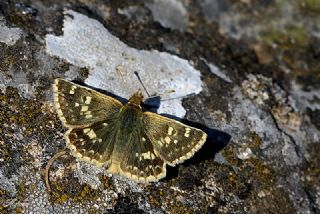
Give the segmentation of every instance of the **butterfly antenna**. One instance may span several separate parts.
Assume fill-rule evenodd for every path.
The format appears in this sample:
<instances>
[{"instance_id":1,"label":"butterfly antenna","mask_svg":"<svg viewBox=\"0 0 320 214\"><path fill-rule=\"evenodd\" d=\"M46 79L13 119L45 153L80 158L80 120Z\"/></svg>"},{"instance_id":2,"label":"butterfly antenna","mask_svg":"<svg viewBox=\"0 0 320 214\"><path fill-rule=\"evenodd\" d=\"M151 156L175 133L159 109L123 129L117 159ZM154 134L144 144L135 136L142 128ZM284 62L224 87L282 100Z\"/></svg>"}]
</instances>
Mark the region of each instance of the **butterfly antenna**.
<instances>
[{"instance_id":1,"label":"butterfly antenna","mask_svg":"<svg viewBox=\"0 0 320 214\"><path fill-rule=\"evenodd\" d=\"M147 90L140 77L137 71L134 71L134 73L142 86L148 96L146 99L148 99L156 97L160 97L164 95L171 94L169 93L174 93L175 91L176 90L171 89L164 92L160 94L153 95L151 96Z\"/></svg>"},{"instance_id":2,"label":"butterfly antenna","mask_svg":"<svg viewBox=\"0 0 320 214\"><path fill-rule=\"evenodd\" d=\"M138 79L143 88L148 96L149 99L150 97L150 95L142 81L137 71L134 71L134 73Z\"/></svg>"},{"instance_id":3,"label":"butterfly antenna","mask_svg":"<svg viewBox=\"0 0 320 214\"><path fill-rule=\"evenodd\" d=\"M148 99L151 98L157 97L161 97L168 94L175 93L175 90L173 89L169 89L171 90L166 90L166 91L160 94L152 95L154 96L149 96Z\"/></svg>"},{"instance_id":4,"label":"butterfly antenna","mask_svg":"<svg viewBox=\"0 0 320 214\"><path fill-rule=\"evenodd\" d=\"M160 101L167 101L177 99L187 98L190 97L198 95L195 93L191 93L186 95L180 96L179 96L172 98L164 99Z\"/></svg>"}]
</instances>

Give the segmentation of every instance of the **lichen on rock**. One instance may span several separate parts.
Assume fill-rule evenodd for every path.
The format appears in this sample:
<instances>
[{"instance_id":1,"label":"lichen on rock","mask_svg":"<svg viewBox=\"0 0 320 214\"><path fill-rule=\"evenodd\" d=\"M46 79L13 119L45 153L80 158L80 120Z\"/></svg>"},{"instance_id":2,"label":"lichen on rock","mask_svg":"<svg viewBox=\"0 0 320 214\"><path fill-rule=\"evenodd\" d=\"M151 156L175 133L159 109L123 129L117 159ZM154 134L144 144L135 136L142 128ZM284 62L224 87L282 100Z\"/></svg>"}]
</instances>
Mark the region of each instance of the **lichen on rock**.
<instances>
[{"instance_id":1,"label":"lichen on rock","mask_svg":"<svg viewBox=\"0 0 320 214\"><path fill-rule=\"evenodd\" d=\"M165 213L320 213L319 153L320 149L320 81L319 68L320 44L318 23L320 6L314 1L224 1L123 1L53 1L0 1L0 213ZM53 164L50 173L52 192L47 191L42 172L51 157L66 147L63 135L65 131L53 108L51 84L55 78L63 78L93 87L102 92L111 92L123 98L129 98L141 85L134 75L134 70L138 72L151 95L174 89L177 93L171 93L161 98L158 112L170 114L207 132L209 138L202 148L190 159L177 167L167 167L167 177L151 185L142 185L118 176L109 174L104 170L82 162L68 155L59 158ZM161 15L162 8L167 5L173 6Z\"/></svg>"}]
</instances>

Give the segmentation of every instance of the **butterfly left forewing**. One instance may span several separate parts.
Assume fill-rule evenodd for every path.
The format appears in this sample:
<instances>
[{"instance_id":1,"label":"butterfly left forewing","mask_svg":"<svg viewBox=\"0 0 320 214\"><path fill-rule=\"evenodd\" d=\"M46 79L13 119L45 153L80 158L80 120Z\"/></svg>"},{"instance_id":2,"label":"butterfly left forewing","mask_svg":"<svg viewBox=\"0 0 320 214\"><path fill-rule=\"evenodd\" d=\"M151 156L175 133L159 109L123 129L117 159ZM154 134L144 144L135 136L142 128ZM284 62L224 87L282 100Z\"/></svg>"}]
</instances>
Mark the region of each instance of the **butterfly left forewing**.
<instances>
[{"instance_id":1,"label":"butterfly left forewing","mask_svg":"<svg viewBox=\"0 0 320 214\"><path fill-rule=\"evenodd\" d=\"M156 152L160 156L165 160L167 164L173 166L186 160L192 157L196 151L200 149L206 140L207 134L201 130L193 127L188 126L175 120L167 118L157 114L149 112L145 112L143 115L143 122L146 134L152 143Z\"/></svg>"},{"instance_id":2,"label":"butterfly left forewing","mask_svg":"<svg viewBox=\"0 0 320 214\"><path fill-rule=\"evenodd\" d=\"M91 124L95 122L114 117L120 110L121 107L123 106L121 102L111 97L98 92L86 87L84 87L66 80L60 79L55 79L53 86L53 94L55 107L59 117L63 123L67 127L83 127Z\"/></svg>"}]
</instances>

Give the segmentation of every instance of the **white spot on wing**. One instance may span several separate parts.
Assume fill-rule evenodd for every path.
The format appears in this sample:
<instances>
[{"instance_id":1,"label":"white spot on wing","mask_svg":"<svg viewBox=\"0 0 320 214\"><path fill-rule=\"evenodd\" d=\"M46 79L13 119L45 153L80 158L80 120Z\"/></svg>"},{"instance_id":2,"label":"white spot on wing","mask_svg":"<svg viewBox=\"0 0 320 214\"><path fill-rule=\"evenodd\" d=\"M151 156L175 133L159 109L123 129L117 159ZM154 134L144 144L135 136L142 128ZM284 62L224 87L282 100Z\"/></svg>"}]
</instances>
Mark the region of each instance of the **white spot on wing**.
<instances>
[{"instance_id":1,"label":"white spot on wing","mask_svg":"<svg viewBox=\"0 0 320 214\"><path fill-rule=\"evenodd\" d=\"M190 135L190 131L192 130L188 127L186 128L185 129L185 134L184 135L185 137L189 137Z\"/></svg>"},{"instance_id":2,"label":"white spot on wing","mask_svg":"<svg viewBox=\"0 0 320 214\"><path fill-rule=\"evenodd\" d=\"M152 153L151 154L149 150L148 152L144 153L143 153L140 155L144 158L142 159L154 159L155 157Z\"/></svg>"},{"instance_id":3,"label":"white spot on wing","mask_svg":"<svg viewBox=\"0 0 320 214\"><path fill-rule=\"evenodd\" d=\"M166 138L164 139L167 144L169 144L171 140L170 137L166 136L168 137L164 137Z\"/></svg>"},{"instance_id":4,"label":"white spot on wing","mask_svg":"<svg viewBox=\"0 0 320 214\"><path fill-rule=\"evenodd\" d=\"M92 118L93 117L90 113L89 115L86 115L85 118L88 119Z\"/></svg>"},{"instance_id":5,"label":"white spot on wing","mask_svg":"<svg viewBox=\"0 0 320 214\"><path fill-rule=\"evenodd\" d=\"M88 106L82 106L81 109L82 112L84 112L88 110Z\"/></svg>"},{"instance_id":6,"label":"white spot on wing","mask_svg":"<svg viewBox=\"0 0 320 214\"><path fill-rule=\"evenodd\" d=\"M84 129L83 130L84 135L85 134L89 132L91 129L90 128L86 128Z\"/></svg>"},{"instance_id":7,"label":"white spot on wing","mask_svg":"<svg viewBox=\"0 0 320 214\"><path fill-rule=\"evenodd\" d=\"M164 146L163 145L161 141L157 141L160 147Z\"/></svg>"},{"instance_id":8,"label":"white spot on wing","mask_svg":"<svg viewBox=\"0 0 320 214\"><path fill-rule=\"evenodd\" d=\"M87 134L90 139L92 139L96 138L96 136L95 132L91 129L89 133L88 131L88 134Z\"/></svg>"},{"instance_id":9,"label":"white spot on wing","mask_svg":"<svg viewBox=\"0 0 320 214\"><path fill-rule=\"evenodd\" d=\"M152 160L155 159L155 156L152 152L151 154L151 158Z\"/></svg>"},{"instance_id":10,"label":"white spot on wing","mask_svg":"<svg viewBox=\"0 0 320 214\"><path fill-rule=\"evenodd\" d=\"M90 104L92 99L92 97L88 96L86 96L85 104Z\"/></svg>"}]
</instances>

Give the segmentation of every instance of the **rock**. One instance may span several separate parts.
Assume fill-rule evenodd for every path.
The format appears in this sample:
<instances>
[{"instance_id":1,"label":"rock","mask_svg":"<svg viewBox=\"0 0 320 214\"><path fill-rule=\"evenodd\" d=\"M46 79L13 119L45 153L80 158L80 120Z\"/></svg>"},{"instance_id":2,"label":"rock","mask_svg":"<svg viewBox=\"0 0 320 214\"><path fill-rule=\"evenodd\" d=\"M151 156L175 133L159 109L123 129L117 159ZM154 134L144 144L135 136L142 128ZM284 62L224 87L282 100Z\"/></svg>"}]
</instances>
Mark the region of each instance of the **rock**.
<instances>
[{"instance_id":1,"label":"rock","mask_svg":"<svg viewBox=\"0 0 320 214\"><path fill-rule=\"evenodd\" d=\"M15 1L0 1L0 213L116 213L120 212L155 213L320 213L319 155L320 149L320 96L318 7L312 0L298 5L289 1L207 1L185 1L157 0L144 2L132 1L71 1L47 2L36 0L26 3ZM207 142L192 158L175 167L167 167L167 176L158 182L145 185L108 173L103 169L80 161L69 155L62 156L53 163L50 172L51 194L47 190L42 172L50 158L65 148L64 134L66 130L58 118L53 106L51 85L55 78L64 78L93 88L103 93L112 93L122 101L130 97L141 85L135 74L136 70L150 95L166 94L145 103L146 110L157 111L201 129L208 134ZM175 93L166 93L174 88Z\"/></svg>"}]
</instances>

